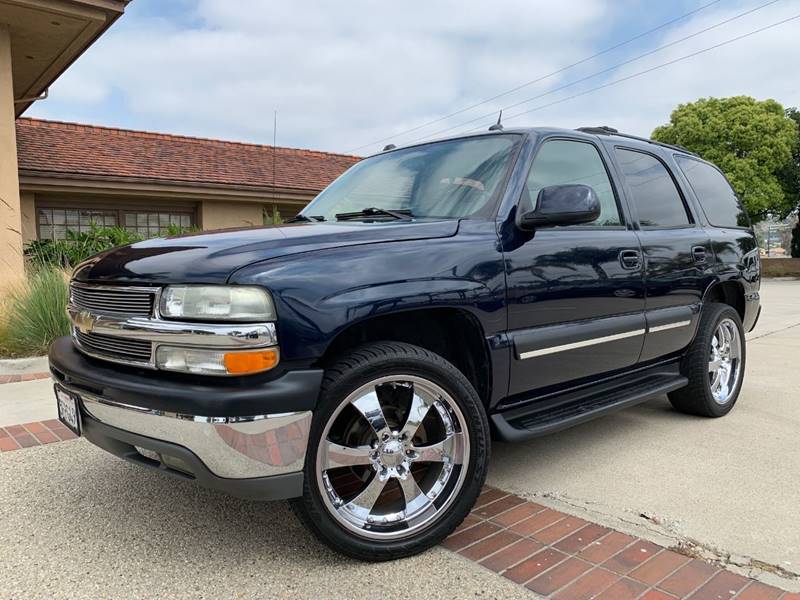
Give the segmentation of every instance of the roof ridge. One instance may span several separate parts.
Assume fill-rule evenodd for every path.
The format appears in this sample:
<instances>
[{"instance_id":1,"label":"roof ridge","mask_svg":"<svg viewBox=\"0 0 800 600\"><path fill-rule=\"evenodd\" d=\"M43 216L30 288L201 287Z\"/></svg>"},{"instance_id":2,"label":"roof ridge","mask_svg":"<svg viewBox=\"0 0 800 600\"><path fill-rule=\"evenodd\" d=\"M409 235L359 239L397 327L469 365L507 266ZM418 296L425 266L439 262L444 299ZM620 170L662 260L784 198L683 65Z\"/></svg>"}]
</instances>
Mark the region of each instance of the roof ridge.
<instances>
[{"instance_id":1,"label":"roof ridge","mask_svg":"<svg viewBox=\"0 0 800 600\"><path fill-rule=\"evenodd\" d=\"M25 117L17 118L17 124L54 129L77 130L98 130L108 132L117 135L143 138L180 141L207 145L226 146L237 146L256 149L270 149L274 146L248 142L224 140L216 138L210 138L122 128L118 128L110 126ZM276 150L287 151L299 154L307 154L336 157L360 159L364 157L355 155L302 148L276 146Z\"/></svg>"}]
</instances>

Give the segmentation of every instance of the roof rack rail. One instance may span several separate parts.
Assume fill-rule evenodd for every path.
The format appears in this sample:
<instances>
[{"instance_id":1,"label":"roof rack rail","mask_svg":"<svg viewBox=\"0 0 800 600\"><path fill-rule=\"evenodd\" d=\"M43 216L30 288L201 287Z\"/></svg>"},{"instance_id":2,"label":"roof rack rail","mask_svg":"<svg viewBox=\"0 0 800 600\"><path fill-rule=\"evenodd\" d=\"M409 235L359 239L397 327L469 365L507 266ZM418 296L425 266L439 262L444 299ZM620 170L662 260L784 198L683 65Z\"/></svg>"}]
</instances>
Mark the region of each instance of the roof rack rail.
<instances>
[{"instance_id":1,"label":"roof rack rail","mask_svg":"<svg viewBox=\"0 0 800 600\"><path fill-rule=\"evenodd\" d=\"M617 129L607 126L595 126L593 127L580 127L575 130L586 133L598 135L611 135L645 142L680 151L694 156L698 156L697 154L680 145L674 144L669 144L646 138L629 134L621 133Z\"/></svg>"}]
</instances>

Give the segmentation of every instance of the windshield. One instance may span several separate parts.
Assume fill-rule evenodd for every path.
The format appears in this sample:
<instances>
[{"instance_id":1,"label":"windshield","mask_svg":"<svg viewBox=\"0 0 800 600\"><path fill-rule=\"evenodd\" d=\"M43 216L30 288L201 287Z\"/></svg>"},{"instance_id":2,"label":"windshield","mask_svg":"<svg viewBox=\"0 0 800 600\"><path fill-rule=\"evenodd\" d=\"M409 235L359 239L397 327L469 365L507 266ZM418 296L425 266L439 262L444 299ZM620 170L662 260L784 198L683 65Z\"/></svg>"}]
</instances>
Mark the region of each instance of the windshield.
<instances>
[{"instance_id":1,"label":"windshield","mask_svg":"<svg viewBox=\"0 0 800 600\"><path fill-rule=\"evenodd\" d=\"M445 141L395 151L369 158L355 165L335 181L300 213L315 220L335 221L345 213L358 213L365 210L364 220L383 220L373 209L410 212L412 218L457 218L489 214L493 208L494 195L504 177L519 136L513 135L494 135Z\"/></svg>"}]
</instances>

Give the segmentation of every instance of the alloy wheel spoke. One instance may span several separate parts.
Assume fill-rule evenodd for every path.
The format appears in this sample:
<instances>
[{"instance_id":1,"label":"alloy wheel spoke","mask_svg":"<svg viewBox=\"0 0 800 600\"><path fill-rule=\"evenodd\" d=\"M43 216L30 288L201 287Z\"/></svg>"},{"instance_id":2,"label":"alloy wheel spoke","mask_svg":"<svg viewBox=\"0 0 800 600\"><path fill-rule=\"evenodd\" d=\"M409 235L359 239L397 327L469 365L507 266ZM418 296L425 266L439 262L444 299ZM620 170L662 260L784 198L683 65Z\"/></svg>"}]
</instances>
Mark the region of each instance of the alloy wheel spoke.
<instances>
[{"instance_id":1,"label":"alloy wheel spoke","mask_svg":"<svg viewBox=\"0 0 800 600\"><path fill-rule=\"evenodd\" d=\"M736 359L740 358L741 348L741 344L739 340L738 332L732 332L730 349L729 354L730 359Z\"/></svg>"},{"instance_id":2,"label":"alloy wheel spoke","mask_svg":"<svg viewBox=\"0 0 800 600\"><path fill-rule=\"evenodd\" d=\"M449 435L444 440L429 445L421 446L413 446L413 450L415 454L412 460L415 462L443 462L446 460L454 464L461 464L462 453L460 449L463 442L463 433L454 433Z\"/></svg>"},{"instance_id":3,"label":"alloy wheel spoke","mask_svg":"<svg viewBox=\"0 0 800 600\"><path fill-rule=\"evenodd\" d=\"M355 507L365 514L369 514L372 510L378 498L384 489L388 480L382 480L376 472L368 485L354 498L347 503L345 507Z\"/></svg>"},{"instance_id":4,"label":"alloy wheel spoke","mask_svg":"<svg viewBox=\"0 0 800 600\"><path fill-rule=\"evenodd\" d=\"M335 469L333 468L367 465L371 463L370 455L372 448L368 446L349 447L328 440L324 440L321 450L323 453L324 470Z\"/></svg>"},{"instance_id":5,"label":"alloy wheel spoke","mask_svg":"<svg viewBox=\"0 0 800 600\"><path fill-rule=\"evenodd\" d=\"M408 472L405 478L398 479L404 498L405 504L405 513L408 515L416 512L426 504L430 503L430 499L424 493L417 483L412 473Z\"/></svg>"},{"instance_id":6,"label":"alloy wheel spoke","mask_svg":"<svg viewBox=\"0 0 800 600\"><path fill-rule=\"evenodd\" d=\"M722 369L718 369L714 372L714 376L710 386L713 395L718 395L719 391L720 384L722 377Z\"/></svg>"},{"instance_id":7,"label":"alloy wheel spoke","mask_svg":"<svg viewBox=\"0 0 800 600\"><path fill-rule=\"evenodd\" d=\"M726 399L729 394L729 389L728 374L726 371L720 379L719 386L718 395L720 399Z\"/></svg>"},{"instance_id":8,"label":"alloy wheel spoke","mask_svg":"<svg viewBox=\"0 0 800 600\"><path fill-rule=\"evenodd\" d=\"M722 364L722 360L717 357L714 357L709 363L709 372L712 373L716 373L720 368Z\"/></svg>"},{"instance_id":9,"label":"alloy wheel spoke","mask_svg":"<svg viewBox=\"0 0 800 600\"><path fill-rule=\"evenodd\" d=\"M360 397L351 403L356 408L368 422L379 439L385 434L390 433L390 431L385 418L384 413L378 398L377 391L373 391Z\"/></svg>"},{"instance_id":10,"label":"alloy wheel spoke","mask_svg":"<svg viewBox=\"0 0 800 600\"><path fill-rule=\"evenodd\" d=\"M425 397L415 391L413 395L411 404L406 421L401 430L401 434L404 434L407 439L412 439L423 421L427 415L430 409L433 404L433 400Z\"/></svg>"}]
</instances>

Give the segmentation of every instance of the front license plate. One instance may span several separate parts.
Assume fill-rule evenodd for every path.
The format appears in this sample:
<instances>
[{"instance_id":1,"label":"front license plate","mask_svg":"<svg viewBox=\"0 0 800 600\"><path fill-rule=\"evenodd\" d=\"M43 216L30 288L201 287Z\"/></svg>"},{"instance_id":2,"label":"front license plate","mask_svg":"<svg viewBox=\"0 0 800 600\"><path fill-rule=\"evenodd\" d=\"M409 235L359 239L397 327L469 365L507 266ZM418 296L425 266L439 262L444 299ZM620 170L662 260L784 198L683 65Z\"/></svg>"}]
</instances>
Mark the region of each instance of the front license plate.
<instances>
[{"instance_id":1,"label":"front license plate","mask_svg":"<svg viewBox=\"0 0 800 600\"><path fill-rule=\"evenodd\" d=\"M78 406L78 397L57 384L54 387L57 401L58 419L77 435L80 436L80 420Z\"/></svg>"}]
</instances>

